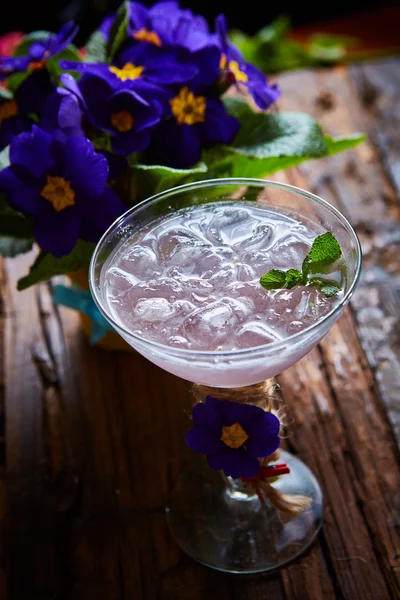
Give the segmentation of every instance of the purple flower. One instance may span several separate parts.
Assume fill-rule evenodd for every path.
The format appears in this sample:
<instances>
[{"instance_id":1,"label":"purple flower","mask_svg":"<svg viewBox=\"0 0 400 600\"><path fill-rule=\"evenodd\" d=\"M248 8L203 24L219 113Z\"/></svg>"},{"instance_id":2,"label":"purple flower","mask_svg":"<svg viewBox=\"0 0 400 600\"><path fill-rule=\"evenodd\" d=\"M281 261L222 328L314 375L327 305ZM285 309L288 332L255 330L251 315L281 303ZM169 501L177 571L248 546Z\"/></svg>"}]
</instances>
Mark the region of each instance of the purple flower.
<instances>
[{"instance_id":1,"label":"purple flower","mask_svg":"<svg viewBox=\"0 0 400 600\"><path fill-rule=\"evenodd\" d=\"M0 99L0 151L4 149L12 140L15 136L29 128L31 126L32 122L27 115L21 114L21 109L15 97L10 99Z\"/></svg>"},{"instance_id":2,"label":"purple flower","mask_svg":"<svg viewBox=\"0 0 400 600\"><path fill-rule=\"evenodd\" d=\"M105 230L126 208L113 191L106 186L108 171L107 160L95 151L91 142L84 138L59 136L58 130L54 134L50 134L33 125L32 132L24 132L13 139L10 149L10 158L11 166L0 172L0 189L6 193L6 198L12 207L33 219L34 225L34 237L41 248L59 257L72 252L78 238L96 242Z\"/></svg>"},{"instance_id":3,"label":"purple flower","mask_svg":"<svg viewBox=\"0 0 400 600\"><path fill-rule=\"evenodd\" d=\"M127 156L135 152L142 151L150 144L150 133L152 129L160 120L162 112L162 107L158 102L151 100L147 101L133 90L125 89L114 91L106 80L91 75L84 75L78 85L87 108L87 115L92 125L97 128L110 134L112 150L123 156Z\"/></svg>"},{"instance_id":4,"label":"purple flower","mask_svg":"<svg viewBox=\"0 0 400 600\"><path fill-rule=\"evenodd\" d=\"M110 32L112 27L115 20L116 14L117 13L113 12L105 17L100 24L98 30L105 38L107 40L109 40Z\"/></svg>"},{"instance_id":5,"label":"purple flower","mask_svg":"<svg viewBox=\"0 0 400 600\"><path fill-rule=\"evenodd\" d=\"M240 126L239 121L227 113L224 105L211 88L200 91L183 86L177 92L172 94L169 101L169 111L168 118L161 122L153 135L150 149L153 160L172 167L181 168L190 167L200 159L202 149L210 144L221 143L230 144L236 135Z\"/></svg>"},{"instance_id":6,"label":"purple flower","mask_svg":"<svg viewBox=\"0 0 400 600\"><path fill-rule=\"evenodd\" d=\"M84 110L78 98L68 90L59 86L47 99L43 112L43 116L39 124L41 129L51 133L59 129L67 136L86 136L83 127ZM65 75L67 77L73 77Z\"/></svg>"},{"instance_id":7,"label":"purple flower","mask_svg":"<svg viewBox=\"0 0 400 600\"><path fill-rule=\"evenodd\" d=\"M193 409L192 415L194 424L191 430L187 433L186 442L191 449L197 452L205 453L210 466L217 470L223 470L226 475L235 478L243 477L252 478L260 471L260 463L259 458L268 456L277 450L280 444L279 432L280 426L279 420L275 415L256 406L227 400L219 400L207 395L204 403L198 403Z\"/></svg>"},{"instance_id":8,"label":"purple flower","mask_svg":"<svg viewBox=\"0 0 400 600\"><path fill-rule=\"evenodd\" d=\"M61 29L59 33L50 35L47 39L34 41L30 46L27 55L15 57L0 57L0 80L5 79L11 75L18 72L33 71L39 71L45 69L46 65L46 61L57 55L69 45L77 34L78 28L72 21L65 24Z\"/></svg>"},{"instance_id":9,"label":"purple flower","mask_svg":"<svg viewBox=\"0 0 400 600\"><path fill-rule=\"evenodd\" d=\"M246 88L259 108L266 109L280 97L281 93L276 84L270 85L264 73L256 67L246 62L240 52L229 40L227 33L227 26L225 16L221 14L216 18L216 28L218 36L221 53L220 65L223 79L229 74L228 83L233 78L239 88L242 86Z\"/></svg>"},{"instance_id":10,"label":"purple flower","mask_svg":"<svg viewBox=\"0 0 400 600\"><path fill-rule=\"evenodd\" d=\"M15 93L14 97L0 99L0 150L9 145L14 137L20 133L29 129L33 123L31 116L33 114L39 115L43 113L45 104L49 95L55 89L46 71L38 71L27 77L18 88Z\"/></svg>"},{"instance_id":11,"label":"purple flower","mask_svg":"<svg viewBox=\"0 0 400 600\"><path fill-rule=\"evenodd\" d=\"M153 4L149 9L139 2L130 2L129 35L139 41L145 41L160 47L165 45L185 47L192 52L200 49L213 42L206 19L201 16L194 15L192 11L187 9L181 9L178 2L171 0L167 0Z\"/></svg>"},{"instance_id":12,"label":"purple flower","mask_svg":"<svg viewBox=\"0 0 400 600\"><path fill-rule=\"evenodd\" d=\"M197 67L189 62L189 53L178 52L174 49L163 49L151 44L127 42L115 58L114 63L110 65L103 63L83 63L65 60L60 61L60 65L63 69L93 74L106 80L112 89L116 90L129 88L135 90L138 82L145 83L155 91L157 87L166 84L180 83L194 77L198 71Z\"/></svg>"}]
</instances>

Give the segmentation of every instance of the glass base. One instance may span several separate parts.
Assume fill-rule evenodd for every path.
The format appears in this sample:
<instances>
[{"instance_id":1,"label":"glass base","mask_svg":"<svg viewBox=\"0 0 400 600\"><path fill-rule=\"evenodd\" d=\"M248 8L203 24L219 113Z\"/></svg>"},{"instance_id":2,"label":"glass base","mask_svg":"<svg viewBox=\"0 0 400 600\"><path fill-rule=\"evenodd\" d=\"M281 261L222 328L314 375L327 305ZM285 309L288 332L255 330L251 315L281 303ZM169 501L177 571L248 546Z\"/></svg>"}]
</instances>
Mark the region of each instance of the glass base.
<instances>
[{"instance_id":1,"label":"glass base","mask_svg":"<svg viewBox=\"0 0 400 600\"><path fill-rule=\"evenodd\" d=\"M279 478L273 486L284 494L297 494L311 498L310 506L295 517L279 512L270 504L262 504L257 495L239 480L231 480L210 468L205 460L194 462L181 476L171 495L166 511L168 524L176 541L185 552L200 563L221 571L240 574L253 574L277 569L302 554L314 540L321 526L323 513L323 498L318 482L310 470L301 460L282 450L278 461L287 463L291 472Z\"/></svg>"}]
</instances>

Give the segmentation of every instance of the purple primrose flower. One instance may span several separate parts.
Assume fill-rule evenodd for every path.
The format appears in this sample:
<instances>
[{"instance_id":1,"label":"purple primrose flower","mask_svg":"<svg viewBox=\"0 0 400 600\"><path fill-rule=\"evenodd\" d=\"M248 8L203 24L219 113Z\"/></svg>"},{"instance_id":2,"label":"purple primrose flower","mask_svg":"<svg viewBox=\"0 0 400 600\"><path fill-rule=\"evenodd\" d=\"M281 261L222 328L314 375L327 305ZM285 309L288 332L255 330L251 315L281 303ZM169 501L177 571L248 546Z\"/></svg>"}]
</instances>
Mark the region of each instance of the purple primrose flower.
<instances>
[{"instance_id":1,"label":"purple primrose flower","mask_svg":"<svg viewBox=\"0 0 400 600\"><path fill-rule=\"evenodd\" d=\"M190 63L188 52L159 48L155 45L128 41L117 55L112 65L101 63L84 63L66 60L61 60L60 65L63 69L96 75L106 80L112 89L116 90L129 88L135 90L138 81L148 84L149 89L155 91L158 86L180 83L194 77L198 71L197 67Z\"/></svg>"},{"instance_id":2,"label":"purple primrose flower","mask_svg":"<svg viewBox=\"0 0 400 600\"><path fill-rule=\"evenodd\" d=\"M281 93L277 85L268 83L267 79L263 72L256 67L246 62L238 49L229 41L225 16L221 14L216 19L215 25L218 36L221 53L220 66L223 74L228 74L232 77L239 88L242 86L246 88L259 108L266 109L278 99Z\"/></svg>"},{"instance_id":3,"label":"purple primrose flower","mask_svg":"<svg viewBox=\"0 0 400 600\"><path fill-rule=\"evenodd\" d=\"M59 131L50 134L33 125L32 132L21 133L12 141L10 149L10 159L11 165L0 173L0 190L5 192L7 200L12 207L32 219L34 224L34 237L41 248L59 257L72 252L78 238L96 242L105 230L126 208L113 191L107 187L108 167L106 159L100 154L96 153L91 142L87 138L59 136Z\"/></svg>"},{"instance_id":4,"label":"purple primrose flower","mask_svg":"<svg viewBox=\"0 0 400 600\"><path fill-rule=\"evenodd\" d=\"M223 470L226 475L235 478L243 477L250 478L255 477L260 470L260 458L268 456L277 450L280 444L279 432L280 424L279 420L275 415L256 406L227 400L219 400L207 395L204 403L197 403L192 412L194 426L187 433L186 442L190 448L196 452L205 453L210 466L217 470Z\"/></svg>"},{"instance_id":5,"label":"purple primrose flower","mask_svg":"<svg viewBox=\"0 0 400 600\"><path fill-rule=\"evenodd\" d=\"M46 39L34 41L30 46L27 55L12 57L0 57L0 80L4 80L14 73L29 71L39 71L45 69L46 65L46 61L57 55L71 43L78 31L78 27L71 21L63 26L58 34L52 34Z\"/></svg>"},{"instance_id":6,"label":"purple primrose flower","mask_svg":"<svg viewBox=\"0 0 400 600\"><path fill-rule=\"evenodd\" d=\"M129 34L136 40L154 44L160 47L165 45L185 47L192 52L202 48L213 42L206 19L201 16L195 15L188 9L181 9L179 3L173 0L167 0L155 3L149 9L139 2L130 2Z\"/></svg>"},{"instance_id":7,"label":"purple primrose flower","mask_svg":"<svg viewBox=\"0 0 400 600\"><path fill-rule=\"evenodd\" d=\"M210 88L197 91L187 86L183 86L176 92L171 95L169 102L169 113L157 128L153 135L150 150L152 157L155 161L172 167L181 168L189 167L199 161L202 149L210 144L219 143L230 144L236 135L240 126L239 120L228 114L223 103Z\"/></svg>"}]
</instances>

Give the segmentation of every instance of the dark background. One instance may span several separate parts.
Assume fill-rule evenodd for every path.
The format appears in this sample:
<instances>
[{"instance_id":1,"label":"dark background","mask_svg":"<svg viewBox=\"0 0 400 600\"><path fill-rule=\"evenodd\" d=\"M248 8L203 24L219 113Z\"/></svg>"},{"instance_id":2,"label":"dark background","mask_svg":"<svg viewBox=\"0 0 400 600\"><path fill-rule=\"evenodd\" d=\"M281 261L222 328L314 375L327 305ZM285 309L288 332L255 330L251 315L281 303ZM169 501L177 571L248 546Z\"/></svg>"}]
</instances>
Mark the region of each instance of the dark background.
<instances>
[{"instance_id":1,"label":"dark background","mask_svg":"<svg viewBox=\"0 0 400 600\"><path fill-rule=\"evenodd\" d=\"M211 25L218 14L222 12L227 16L229 28L237 28L251 34L281 14L285 14L289 16L293 25L298 26L329 20L361 12L366 9L381 6L380 0L335 0L326 2L311 2L283 0L276 2L264 0L182 0L181 5L205 16ZM54 31L58 30L61 24L70 19L75 19L80 26L80 34L75 43L82 46L88 36L106 14L119 6L121 0L33 0L21 2L17 0L1 0L0 35L12 30L27 32L40 29ZM149 0L143 3L149 6L155 3Z\"/></svg>"}]
</instances>

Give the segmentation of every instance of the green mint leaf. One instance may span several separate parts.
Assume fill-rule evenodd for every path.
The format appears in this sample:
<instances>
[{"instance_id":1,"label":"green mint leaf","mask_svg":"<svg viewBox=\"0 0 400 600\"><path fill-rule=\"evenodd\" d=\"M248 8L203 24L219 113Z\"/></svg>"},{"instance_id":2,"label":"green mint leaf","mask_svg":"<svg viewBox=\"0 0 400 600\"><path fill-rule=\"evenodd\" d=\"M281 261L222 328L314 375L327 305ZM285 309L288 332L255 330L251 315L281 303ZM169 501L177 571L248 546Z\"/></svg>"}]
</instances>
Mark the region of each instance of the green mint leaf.
<instances>
[{"instance_id":1,"label":"green mint leaf","mask_svg":"<svg viewBox=\"0 0 400 600\"><path fill-rule=\"evenodd\" d=\"M321 271L326 266L331 264L341 257L342 252L338 242L331 232L327 232L315 238L310 251L303 262L302 268L304 279L308 273Z\"/></svg>"},{"instance_id":2,"label":"green mint leaf","mask_svg":"<svg viewBox=\"0 0 400 600\"><path fill-rule=\"evenodd\" d=\"M312 278L309 282L309 284L315 286L319 287L320 291L328 297L332 297L338 293L341 289L340 285L336 282L327 280L323 280L319 278Z\"/></svg>"},{"instance_id":3,"label":"green mint leaf","mask_svg":"<svg viewBox=\"0 0 400 600\"><path fill-rule=\"evenodd\" d=\"M290 289L296 285L300 285L303 281L303 275L299 270L292 268L285 272L285 288Z\"/></svg>"},{"instance_id":4,"label":"green mint leaf","mask_svg":"<svg viewBox=\"0 0 400 600\"><path fill-rule=\"evenodd\" d=\"M286 277L286 273L280 270L272 269L260 278L260 282L263 287L270 290L275 289L281 288L285 286Z\"/></svg>"},{"instance_id":5,"label":"green mint leaf","mask_svg":"<svg viewBox=\"0 0 400 600\"><path fill-rule=\"evenodd\" d=\"M340 290L341 288L338 284L331 282L324 282L320 287L320 291L324 293L327 297L332 297L336 295Z\"/></svg>"}]
</instances>

